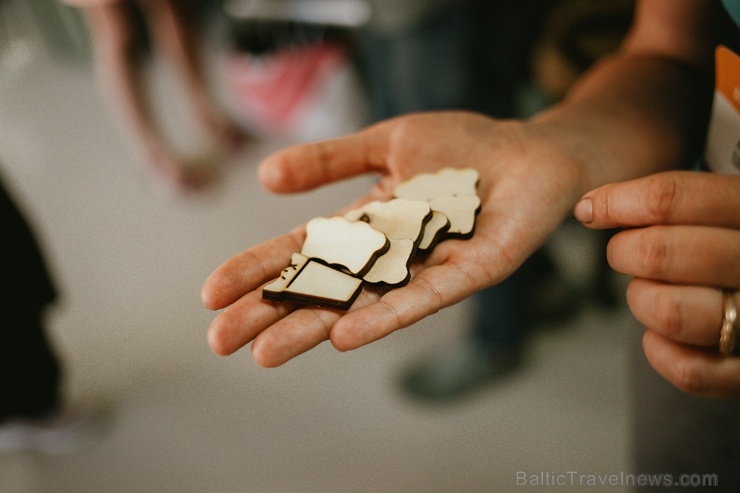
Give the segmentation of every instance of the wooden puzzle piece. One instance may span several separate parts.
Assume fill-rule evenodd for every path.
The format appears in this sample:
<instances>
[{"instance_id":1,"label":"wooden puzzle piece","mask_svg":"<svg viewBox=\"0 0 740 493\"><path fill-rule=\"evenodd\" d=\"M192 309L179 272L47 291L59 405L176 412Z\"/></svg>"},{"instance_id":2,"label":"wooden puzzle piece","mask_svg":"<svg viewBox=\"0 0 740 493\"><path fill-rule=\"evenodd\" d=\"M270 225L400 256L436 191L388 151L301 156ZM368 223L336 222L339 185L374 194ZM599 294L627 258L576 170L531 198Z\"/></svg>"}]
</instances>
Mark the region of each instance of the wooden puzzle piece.
<instances>
[{"instance_id":1,"label":"wooden puzzle piece","mask_svg":"<svg viewBox=\"0 0 740 493\"><path fill-rule=\"evenodd\" d=\"M299 253L294 253L291 260L291 265L283 270L280 277L263 288L263 298L275 301L287 300L346 310L354 301L361 291L362 280L333 268Z\"/></svg>"},{"instance_id":2,"label":"wooden puzzle piece","mask_svg":"<svg viewBox=\"0 0 740 493\"><path fill-rule=\"evenodd\" d=\"M353 222L341 217L337 216L330 218L314 218L307 223L307 235L300 253L307 257L321 259L327 264L340 266L360 277L368 271L377 258L389 248L390 243L384 234L372 228L369 224L359 221Z\"/></svg>"}]
</instances>

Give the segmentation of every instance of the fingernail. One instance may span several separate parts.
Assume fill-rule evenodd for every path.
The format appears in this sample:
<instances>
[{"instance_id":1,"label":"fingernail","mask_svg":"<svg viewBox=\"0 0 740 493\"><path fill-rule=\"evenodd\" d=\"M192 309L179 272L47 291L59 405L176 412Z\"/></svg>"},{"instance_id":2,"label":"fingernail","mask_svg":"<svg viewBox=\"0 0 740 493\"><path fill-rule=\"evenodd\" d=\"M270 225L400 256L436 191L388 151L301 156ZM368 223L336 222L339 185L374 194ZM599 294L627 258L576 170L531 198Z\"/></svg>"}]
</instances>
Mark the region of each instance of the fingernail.
<instances>
[{"instance_id":1,"label":"fingernail","mask_svg":"<svg viewBox=\"0 0 740 493\"><path fill-rule=\"evenodd\" d=\"M584 198L577 203L574 209L574 214L577 220L585 224L591 223L593 220L593 204L591 198Z\"/></svg>"},{"instance_id":2,"label":"fingernail","mask_svg":"<svg viewBox=\"0 0 740 493\"><path fill-rule=\"evenodd\" d=\"M273 166L265 162L264 162L259 165L257 172L260 184L268 189L271 189L277 185L280 181L280 170Z\"/></svg>"}]
</instances>

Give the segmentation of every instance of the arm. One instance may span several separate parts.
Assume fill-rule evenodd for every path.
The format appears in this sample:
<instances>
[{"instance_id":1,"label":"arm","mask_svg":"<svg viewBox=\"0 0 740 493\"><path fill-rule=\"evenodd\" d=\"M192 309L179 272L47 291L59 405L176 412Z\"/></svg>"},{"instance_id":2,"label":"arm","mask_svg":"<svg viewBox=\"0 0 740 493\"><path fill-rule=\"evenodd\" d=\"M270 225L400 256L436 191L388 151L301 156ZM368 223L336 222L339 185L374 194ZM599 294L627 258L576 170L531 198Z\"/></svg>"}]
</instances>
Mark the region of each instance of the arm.
<instances>
[{"instance_id":1,"label":"arm","mask_svg":"<svg viewBox=\"0 0 740 493\"><path fill-rule=\"evenodd\" d=\"M534 122L545 126L545 132L570 145L570 154L583 165L587 190L602 184L631 178L674 167L695 157L702 145L712 96L713 54L717 33L718 2L703 0L680 0L672 2L642 0L638 4L633 25L622 47L617 53L598 64L576 83L563 102L537 117Z\"/></svg>"},{"instance_id":2,"label":"arm","mask_svg":"<svg viewBox=\"0 0 740 493\"><path fill-rule=\"evenodd\" d=\"M410 284L388 292L365 289L348 313L262 302L259 287L275 278L302 243L304 228L252 248L223 263L206 281L201 292L205 306L213 310L230 307L218 315L209 328L209 344L217 354L229 354L251 342L254 361L263 366L277 366L328 339L339 350L353 349L390 334L507 277L545 240L571 212L579 197L594 186L648 173L677 164L693 150L691 133L700 126L690 123L705 118L709 99L696 98L695 92L707 89L706 60L712 55L709 45L694 39L706 34L712 2L704 0L671 2L672 25L668 19L656 19L666 2L652 0L641 3L637 23L622 51L590 72L562 103L531 121L499 121L469 113L446 113L411 115L383 122L348 137L290 148L271 156L262 163L259 176L264 187L277 193L301 192L363 173L378 173L380 182L362 201L389 199L394 184L415 174L448 166L476 166L480 172L482 209L474 237L463 244L453 240L440 244L431 255L414 264Z\"/></svg>"}]
</instances>

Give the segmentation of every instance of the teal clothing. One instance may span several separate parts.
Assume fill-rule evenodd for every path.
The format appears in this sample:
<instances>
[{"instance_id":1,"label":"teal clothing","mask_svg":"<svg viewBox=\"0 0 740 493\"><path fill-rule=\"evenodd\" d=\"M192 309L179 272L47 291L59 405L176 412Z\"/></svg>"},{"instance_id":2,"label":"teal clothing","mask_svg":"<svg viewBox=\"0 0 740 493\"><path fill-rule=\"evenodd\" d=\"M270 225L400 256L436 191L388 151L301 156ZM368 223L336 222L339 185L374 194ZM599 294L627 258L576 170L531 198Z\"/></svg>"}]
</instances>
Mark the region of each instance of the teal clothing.
<instances>
[{"instance_id":1,"label":"teal clothing","mask_svg":"<svg viewBox=\"0 0 740 493\"><path fill-rule=\"evenodd\" d=\"M740 27L740 0L722 0L723 5L729 14L736 24Z\"/></svg>"}]
</instances>

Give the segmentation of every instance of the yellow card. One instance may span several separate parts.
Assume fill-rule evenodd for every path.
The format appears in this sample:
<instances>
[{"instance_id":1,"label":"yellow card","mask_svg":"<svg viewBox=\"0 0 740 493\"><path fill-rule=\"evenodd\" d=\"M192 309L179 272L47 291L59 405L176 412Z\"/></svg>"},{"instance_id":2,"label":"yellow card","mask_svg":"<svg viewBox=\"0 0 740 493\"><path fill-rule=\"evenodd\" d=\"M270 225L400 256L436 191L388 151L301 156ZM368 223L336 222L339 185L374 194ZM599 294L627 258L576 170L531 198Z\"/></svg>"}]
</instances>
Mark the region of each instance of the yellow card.
<instances>
[{"instance_id":1,"label":"yellow card","mask_svg":"<svg viewBox=\"0 0 740 493\"><path fill-rule=\"evenodd\" d=\"M716 73L715 92L704 158L706 165L713 171L720 173L740 173L740 56L723 46L719 46L715 53Z\"/></svg>"}]
</instances>

